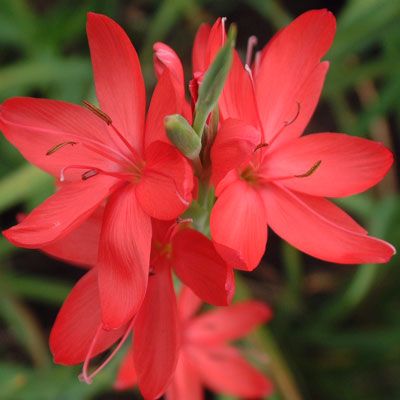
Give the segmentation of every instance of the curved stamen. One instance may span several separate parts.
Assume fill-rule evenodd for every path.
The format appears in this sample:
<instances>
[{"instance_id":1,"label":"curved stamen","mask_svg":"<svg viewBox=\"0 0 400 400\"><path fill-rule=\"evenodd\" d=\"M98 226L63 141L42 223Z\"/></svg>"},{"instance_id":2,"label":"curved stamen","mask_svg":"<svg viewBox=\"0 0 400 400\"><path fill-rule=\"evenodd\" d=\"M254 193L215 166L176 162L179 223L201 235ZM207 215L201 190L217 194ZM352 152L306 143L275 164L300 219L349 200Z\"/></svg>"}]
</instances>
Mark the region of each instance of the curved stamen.
<instances>
[{"instance_id":1,"label":"curved stamen","mask_svg":"<svg viewBox=\"0 0 400 400\"><path fill-rule=\"evenodd\" d=\"M256 152L258 149L269 146L269 144L265 142L266 143L261 143L258 145L256 147L253 152Z\"/></svg>"},{"instance_id":2,"label":"curved stamen","mask_svg":"<svg viewBox=\"0 0 400 400\"><path fill-rule=\"evenodd\" d=\"M105 121L107 125L110 125L112 123L112 119L105 113L100 109L91 103L85 100L83 100L82 103L91 111L97 116Z\"/></svg>"},{"instance_id":3,"label":"curved stamen","mask_svg":"<svg viewBox=\"0 0 400 400\"><path fill-rule=\"evenodd\" d=\"M113 123L112 119L107 114L97 107L95 106L91 103L85 100L82 100L83 104L91 111L97 116L107 123L107 125L112 127L112 128L119 138L133 155L137 164L138 166L142 160L142 159L133 147L121 133L115 126Z\"/></svg>"},{"instance_id":4,"label":"curved stamen","mask_svg":"<svg viewBox=\"0 0 400 400\"><path fill-rule=\"evenodd\" d=\"M131 165L131 161L127 159L126 160L127 164L118 159L114 157L109 155L108 153L95 148L88 144L84 142L80 142L68 141L59 144L47 151L46 155L48 156L53 154L65 146L68 145L74 146L75 145L80 144L84 146L89 150L94 152L109 160L114 162L120 165L125 169L126 169ZM100 149L103 146L99 145Z\"/></svg>"},{"instance_id":5,"label":"curved stamen","mask_svg":"<svg viewBox=\"0 0 400 400\"><path fill-rule=\"evenodd\" d=\"M46 155L48 156L53 154L57 151L63 147L67 145L71 145L72 146L77 144L77 142L69 141L58 144L49 150L47 151Z\"/></svg>"},{"instance_id":6,"label":"curved stamen","mask_svg":"<svg viewBox=\"0 0 400 400\"><path fill-rule=\"evenodd\" d=\"M285 126L291 125L294 121L295 122L298 117L300 113L301 107L301 103L297 101L296 102L298 108L296 114L292 119L288 121L284 121Z\"/></svg>"},{"instance_id":7,"label":"curved stamen","mask_svg":"<svg viewBox=\"0 0 400 400\"><path fill-rule=\"evenodd\" d=\"M93 352L95 346L102 330L102 324L100 324L91 343L87 354L83 365L83 370L81 375L79 375L79 379L82 381L86 382L87 384L91 384L92 382L87 375L87 371L90 361L91 356Z\"/></svg>"},{"instance_id":8,"label":"curved stamen","mask_svg":"<svg viewBox=\"0 0 400 400\"><path fill-rule=\"evenodd\" d=\"M133 329L134 322L136 318L137 313L133 318L121 340L116 347L112 352L101 365L94 370L89 376L88 374L88 370L90 362L90 359L92 355L95 345L102 330L102 325L101 323L93 339L83 365L82 372L78 378L82 381L87 383L91 385L93 377L97 375L112 359L122 346L125 342L128 336Z\"/></svg>"},{"instance_id":9,"label":"curved stamen","mask_svg":"<svg viewBox=\"0 0 400 400\"><path fill-rule=\"evenodd\" d=\"M301 103L297 101L296 100L297 108L298 106L296 114L291 120L287 121L283 121L283 124L281 128L273 135L272 139L270 139L269 144L271 145L283 131L286 127L294 123L297 119L300 113L301 107Z\"/></svg>"},{"instance_id":10,"label":"curved stamen","mask_svg":"<svg viewBox=\"0 0 400 400\"><path fill-rule=\"evenodd\" d=\"M114 131L120 139L130 151L134 157L137 164L138 165L143 162L142 158L133 147L121 133L115 126L112 122L110 125L113 129Z\"/></svg>"},{"instance_id":11,"label":"curved stamen","mask_svg":"<svg viewBox=\"0 0 400 400\"><path fill-rule=\"evenodd\" d=\"M264 143L266 142L265 138L265 134L264 131L259 112L257 104L256 96L255 91L255 85L252 71L248 64L247 63L244 67L249 76L252 88L253 101L255 106L256 112L257 121L262 135L262 142Z\"/></svg>"},{"instance_id":12,"label":"curved stamen","mask_svg":"<svg viewBox=\"0 0 400 400\"><path fill-rule=\"evenodd\" d=\"M254 47L257 45L258 41L257 37L253 35L248 38L248 41L246 55L246 65L251 65L251 61L253 53Z\"/></svg>"},{"instance_id":13,"label":"curved stamen","mask_svg":"<svg viewBox=\"0 0 400 400\"><path fill-rule=\"evenodd\" d=\"M322 160L318 160L306 173L298 175L294 175L296 176L294 177L301 178L307 177L311 175L318 169L321 164Z\"/></svg>"},{"instance_id":14,"label":"curved stamen","mask_svg":"<svg viewBox=\"0 0 400 400\"><path fill-rule=\"evenodd\" d=\"M99 174L100 173L96 170L90 170L88 171L83 174L82 174L81 178L82 180L86 180L90 178Z\"/></svg>"},{"instance_id":15,"label":"curved stamen","mask_svg":"<svg viewBox=\"0 0 400 400\"><path fill-rule=\"evenodd\" d=\"M84 165L68 165L61 170L60 175L60 182L65 182L65 172L70 169L84 169L89 170L81 176L82 180L86 180L100 173L104 175L112 176L121 179L130 181L134 175L133 173L125 173L111 172L105 171L97 167L90 166Z\"/></svg>"},{"instance_id":16,"label":"curved stamen","mask_svg":"<svg viewBox=\"0 0 400 400\"><path fill-rule=\"evenodd\" d=\"M303 178L308 177L315 173L316 170L318 169L322 162L322 160L318 160L318 161L314 163L312 167L306 172L303 174L296 175L278 176L274 177L261 175L259 176L265 181L263 182L268 182L280 180L284 180L294 178Z\"/></svg>"},{"instance_id":17,"label":"curved stamen","mask_svg":"<svg viewBox=\"0 0 400 400\"><path fill-rule=\"evenodd\" d=\"M57 130L53 129L49 129L40 127L35 127L10 121L6 119L2 116L0 116L0 120L9 125L15 127L43 133L46 133L50 135L63 136L63 137L67 136L71 139L77 140L75 143L84 145L89 148L88 143L92 144L96 147L101 148L105 150L110 153L112 153L121 158L123 158L130 164L133 162L127 158L121 153L116 151L114 148L110 147L103 143L93 139L68 132L61 132ZM117 161L109 156L109 160ZM103 155L103 153L98 153ZM93 150L93 148L90 149Z\"/></svg>"}]
</instances>

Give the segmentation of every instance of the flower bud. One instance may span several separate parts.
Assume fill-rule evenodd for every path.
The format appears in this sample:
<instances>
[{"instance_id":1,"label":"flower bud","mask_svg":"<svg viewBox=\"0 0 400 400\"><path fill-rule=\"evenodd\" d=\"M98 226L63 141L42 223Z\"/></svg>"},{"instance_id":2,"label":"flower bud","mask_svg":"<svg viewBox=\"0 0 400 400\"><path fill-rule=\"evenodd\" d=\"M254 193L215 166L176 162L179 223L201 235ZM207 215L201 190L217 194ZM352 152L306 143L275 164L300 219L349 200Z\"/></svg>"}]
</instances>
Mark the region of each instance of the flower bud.
<instances>
[{"instance_id":1,"label":"flower bud","mask_svg":"<svg viewBox=\"0 0 400 400\"><path fill-rule=\"evenodd\" d=\"M201 140L185 118L178 114L174 114L165 117L164 122L166 133L169 139L184 155L190 159L194 159L198 156L201 149Z\"/></svg>"},{"instance_id":2,"label":"flower bud","mask_svg":"<svg viewBox=\"0 0 400 400\"><path fill-rule=\"evenodd\" d=\"M220 49L212 63L205 74L198 91L198 99L195 108L195 118L193 128L200 137L201 135L208 116L217 103L230 69L233 57L233 49L237 31L236 26L232 24L229 29L227 43Z\"/></svg>"}]
</instances>

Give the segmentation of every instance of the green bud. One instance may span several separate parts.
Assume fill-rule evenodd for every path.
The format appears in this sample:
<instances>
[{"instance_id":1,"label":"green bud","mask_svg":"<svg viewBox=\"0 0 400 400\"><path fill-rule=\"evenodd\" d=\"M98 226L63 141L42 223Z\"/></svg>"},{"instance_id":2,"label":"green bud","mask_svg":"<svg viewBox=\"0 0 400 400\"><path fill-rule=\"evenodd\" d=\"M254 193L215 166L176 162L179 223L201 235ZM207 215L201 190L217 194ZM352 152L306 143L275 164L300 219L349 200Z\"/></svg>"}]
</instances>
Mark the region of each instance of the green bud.
<instances>
[{"instance_id":1,"label":"green bud","mask_svg":"<svg viewBox=\"0 0 400 400\"><path fill-rule=\"evenodd\" d=\"M194 159L197 158L201 149L201 140L185 118L178 114L174 114L165 117L164 124L167 136L172 143L186 156L190 159Z\"/></svg>"},{"instance_id":2,"label":"green bud","mask_svg":"<svg viewBox=\"0 0 400 400\"><path fill-rule=\"evenodd\" d=\"M237 30L235 25L231 23L228 33L227 43L219 50L213 62L208 69L199 88L198 97L195 108L195 118L193 127L197 134L201 136L208 116L216 106L230 69L233 57L233 51Z\"/></svg>"}]
</instances>

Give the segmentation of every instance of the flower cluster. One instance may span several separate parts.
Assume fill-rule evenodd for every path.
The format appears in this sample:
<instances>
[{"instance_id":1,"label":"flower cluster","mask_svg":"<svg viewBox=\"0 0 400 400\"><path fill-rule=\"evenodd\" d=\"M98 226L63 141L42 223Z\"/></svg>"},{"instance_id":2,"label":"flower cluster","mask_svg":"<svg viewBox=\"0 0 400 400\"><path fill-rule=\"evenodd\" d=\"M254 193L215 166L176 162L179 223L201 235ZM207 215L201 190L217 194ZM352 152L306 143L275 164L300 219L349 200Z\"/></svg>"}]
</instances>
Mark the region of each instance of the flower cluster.
<instances>
[{"instance_id":1,"label":"flower cluster","mask_svg":"<svg viewBox=\"0 0 400 400\"><path fill-rule=\"evenodd\" d=\"M106 16L88 13L87 31L94 73L98 107L84 100L84 107L59 101L28 98L13 98L2 103L0 111L0 128L8 140L31 162L57 178L56 193L35 209L17 225L3 232L4 236L17 246L40 249L51 255L89 269L67 298L58 315L50 336L50 346L56 362L69 365L84 362L81 379L88 383L107 362L91 373L87 372L90 360L119 341L110 358L134 331L134 339L119 372L115 386L120 389L138 384L145 399L155 399L166 393L168 399L202 399L202 383L214 390L247 398L260 397L273 391L271 382L243 358L227 341L240 338L256 326L270 319L271 311L266 305L253 301L229 305L235 292L234 269L251 271L258 265L265 250L268 226L286 241L309 255L336 263L387 262L395 251L390 244L370 236L356 221L327 199L359 193L378 183L392 166L392 153L379 143L339 133L319 133L301 136L317 105L329 63L321 60L331 45L335 34L335 18L327 10L314 10L303 14L276 35L265 48L253 57L254 39L250 40L245 66L234 49L235 27L226 34L224 18L217 20L213 27L204 24L198 29L193 48L193 77L189 84L191 102L186 101L183 69L177 54L165 44L155 43L154 67L158 80L146 115L145 87L136 51L120 26ZM194 317L202 301L217 306L228 306ZM181 289L177 299L172 272L179 278Z\"/></svg>"}]
</instances>

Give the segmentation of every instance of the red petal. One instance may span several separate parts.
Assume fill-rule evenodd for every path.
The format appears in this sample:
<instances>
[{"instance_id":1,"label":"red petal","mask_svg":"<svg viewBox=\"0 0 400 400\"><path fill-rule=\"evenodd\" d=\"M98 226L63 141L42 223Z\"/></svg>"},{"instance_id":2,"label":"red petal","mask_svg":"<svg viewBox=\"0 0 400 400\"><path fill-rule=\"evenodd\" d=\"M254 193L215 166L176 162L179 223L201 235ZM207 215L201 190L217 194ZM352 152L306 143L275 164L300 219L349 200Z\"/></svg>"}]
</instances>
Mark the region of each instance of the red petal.
<instances>
[{"instance_id":1,"label":"red petal","mask_svg":"<svg viewBox=\"0 0 400 400\"><path fill-rule=\"evenodd\" d=\"M145 131L145 148L155 141L160 141L171 144L165 133L164 123L164 119L167 115L178 114L182 114L183 104L185 100L184 97L177 93L169 71L165 70L155 88L151 101L149 110L147 115Z\"/></svg>"},{"instance_id":2,"label":"red petal","mask_svg":"<svg viewBox=\"0 0 400 400\"><path fill-rule=\"evenodd\" d=\"M65 301L58 315L50 335L50 348L55 362L67 365L73 365L84 361L88 352L93 339L101 323L100 302L97 283L97 273L96 269L92 269L77 283ZM116 330L110 331L102 331L95 345L92 357L106 350L124 334L127 327L125 326Z\"/></svg>"},{"instance_id":3,"label":"red petal","mask_svg":"<svg viewBox=\"0 0 400 400\"><path fill-rule=\"evenodd\" d=\"M176 113L182 114L189 122L191 124L192 113L191 108L185 97L185 87L183 67L179 58L175 52L168 46L162 43L158 42L153 45L153 49L155 50L154 59L154 68L158 79L160 79L166 68L169 72L174 89L170 94L166 96L166 103L169 103L171 93L175 92L176 95L179 100L179 104L183 111L176 111Z\"/></svg>"},{"instance_id":4,"label":"red petal","mask_svg":"<svg viewBox=\"0 0 400 400\"><path fill-rule=\"evenodd\" d=\"M227 187L218 199L212 210L210 222L211 235L217 250L229 263L231 262L229 251L225 251L225 247L235 250L238 254L242 262L242 265L232 265L236 268L248 270L252 270L258 265L265 250L267 239L267 220L263 203L261 198L257 192L248 184L242 180L237 180L236 182Z\"/></svg>"},{"instance_id":5,"label":"red petal","mask_svg":"<svg viewBox=\"0 0 400 400\"><path fill-rule=\"evenodd\" d=\"M216 55L225 42L226 40L226 34L224 25L222 23L222 19L219 17L211 28L210 33L208 39L206 52L205 57L206 55L206 71L212 62L213 62Z\"/></svg>"},{"instance_id":6,"label":"red petal","mask_svg":"<svg viewBox=\"0 0 400 400\"><path fill-rule=\"evenodd\" d=\"M204 301L211 304L219 306L224 306L229 304L233 296L235 287L233 271L218 254L213 245L212 241L198 231L188 228L177 233L172 240L172 264L175 272L182 282L189 287Z\"/></svg>"},{"instance_id":7,"label":"red petal","mask_svg":"<svg viewBox=\"0 0 400 400\"><path fill-rule=\"evenodd\" d=\"M61 170L68 165L83 164L109 171L116 168L115 163L100 155L88 149L84 144L89 144L103 152L108 153L118 158L118 153L115 153L113 143L110 139L105 122L83 107L59 101L28 98L12 98L2 104L0 112L0 127L5 136L21 153L27 160L47 172L59 178ZM83 170L68 171L66 178L70 180L80 180ZM76 143L66 145L50 155L45 154L56 146L67 142Z\"/></svg>"},{"instance_id":8,"label":"red petal","mask_svg":"<svg viewBox=\"0 0 400 400\"><path fill-rule=\"evenodd\" d=\"M99 285L104 329L115 329L130 320L137 311L145 296L148 278L150 257L151 233L151 223L150 219L139 206L135 194L135 187L131 185L126 185L113 194L106 206L100 241L98 266L99 270Z\"/></svg>"},{"instance_id":9,"label":"red petal","mask_svg":"<svg viewBox=\"0 0 400 400\"><path fill-rule=\"evenodd\" d=\"M313 256L327 261L350 264L367 263L381 263L389 261L395 250L391 245L377 238L366 236L356 228L356 223L350 224L350 217L344 218L343 213L334 212L332 205L327 205L327 200L293 192L281 186L270 184L261 193L268 211L268 223L277 234L302 251ZM332 215L335 220L329 220Z\"/></svg>"},{"instance_id":10,"label":"red petal","mask_svg":"<svg viewBox=\"0 0 400 400\"><path fill-rule=\"evenodd\" d=\"M196 34L193 47L192 56L192 60L193 72L204 72L208 68L208 64L206 58L206 53L207 45L211 29L209 25L203 22L200 26Z\"/></svg>"},{"instance_id":11,"label":"red petal","mask_svg":"<svg viewBox=\"0 0 400 400\"><path fill-rule=\"evenodd\" d=\"M337 133L320 133L306 136L291 142L268 154L264 163L266 167L265 176L291 176L305 174L317 161L321 160L321 164L315 172L306 178L294 178L282 181L285 186L291 189L317 196L332 197L339 197L351 195L366 190L380 181L390 168L393 162L393 155L388 149L378 143L365 139Z\"/></svg>"},{"instance_id":12,"label":"red petal","mask_svg":"<svg viewBox=\"0 0 400 400\"><path fill-rule=\"evenodd\" d=\"M89 216L113 191L120 181L112 177L98 175L86 181L81 181L64 185L61 189L36 208L19 224L3 232L4 236L11 242L17 246L29 248L42 248L66 236L86 220Z\"/></svg>"},{"instance_id":13,"label":"red petal","mask_svg":"<svg viewBox=\"0 0 400 400\"><path fill-rule=\"evenodd\" d=\"M195 368L191 363L192 362L191 361L182 350L174 375L173 380L166 393L166 400L204 400L203 388L198 373Z\"/></svg>"},{"instance_id":14,"label":"red petal","mask_svg":"<svg viewBox=\"0 0 400 400\"><path fill-rule=\"evenodd\" d=\"M116 380L114 383L113 388L116 390L127 390L133 388L137 383L137 375L133 359L133 347L131 346L129 350L125 356L119 368Z\"/></svg>"},{"instance_id":15,"label":"red petal","mask_svg":"<svg viewBox=\"0 0 400 400\"><path fill-rule=\"evenodd\" d=\"M212 390L218 393L228 394L244 398L263 398L272 393L273 389L272 382L243 358L237 349L229 346L206 346L202 347L198 346L190 346L190 354L201 376L203 382Z\"/></svg>"},{"instance_id":16,"label":"red petal","mask_svg":"<svg viewBox=\"0 0 400 400\"><path fill-rule=\"evenodd\" d=\"M260 128L258 118L257 107L253 85L249 73L245 71L239 56L235 50L234 53L232 66L219 101L221 116L223 119L232 118L241 120L247 122L255 127Z\"/></svg>"},{"instance_id":17,"label":"red petal","mask_svg":"<svg viewBox=\"0 0 400 400\"><path fill-rule=\"evenodd\" d=\"M138 313L135 324L133 349L134 347L134 363L137 371L139 386L144 397L150 399L156 399L164 393L172 378L179 355L179 325L175 295L169 264L156 265L155 274L150 276L148 290L143 304Z\"/></svg>"},{"instance_id":18,"label":"red petal","mask_svg":"<svg viewBox=\"0 0 400 400\"><path fill-rule=\"evenodd\" d=\"M86 221L76 229L60 240L47 246L40 249L51 256L79 266L90 267L95 266L97 263L100 235L104 211L104 207L101 206L96 209L92 215L88 217Z\"/></svg>"},{"instance_id":19,"label":"red petal","mask_svg":"<svg viewBox=\"0 0 400 400\"><path fill-rule=\"evenodd\" d=\"M203 314L191 320L185 332L185 337L192 343L219 344L241 338L258 326L269 321L272 317L272 310L265 303L254 301L247 301L234 304L228 307L220 308L214 310Z\"/></svg>"},{"instance_id":20,"label":"red petal","mask_svg":"<svg viewBox=\"0 0 400 400\"><path fill-rule=\"evenodd\" d=\"M335 19L331 12L324 10L312 10L301 15L286 28L282 30L269 46L262 58L255 81L257 102L267 141L267 143L282 126L284 122L292 120L297 112L297 102L301 102L301 108L299 116L293 124L286 127L283 136L299 136L306 125L318 100L324 77L328 65L317 67L320 60L332 44L336 27Z\"/></svg>"},{"instance_id":21,"label":"red petal","mask_svg":"<svg viewBox=\"0 0 400 400\"><path fill-rule=\"evenodd\" d=\"M143 170L141 179L136 188L136 194L143 209L147 214L154 218L166 220L174 219L184 212L190 203L191 199L191 193L193 186L193 171L191 166L187 160L180 154L178 150L171 145L157 141L152 143L146 150L146 166Z\"/></svg>"},{"instance_id":22,"label":"red petal","mask_svg":"<svg viewBox=\"0 0 400 400\"><path fill-rule=\"evenodd\" d=\"M212 168L212 178L216 188L219 182L223 179L230 170L238 168L243 163L248 161L254 153L256 146L260 144L262 140L260 132L257 129L243 121L231 119L227 119L221 126L211 150Z\"/></svg>"},{"instance_id":23,"label":"red petal","mask_svg":"<svg viewBox=\"0 0 400 400\"><path fill-rule=\"evenodd\" d=\"M100 107L113 121L118 129L140 154L142 152L145 111L146 106L145 89L138 56L127 35L118 24L106 16L92 13L88 13L87 30L96 86L96 92Z\"/></svg>"},{"instance_id":24,"label":"red petal","mask_svg":"<svg viewBox=\"0 0 400 400\"><path fill-rule=\"evenodd\" d=\"M189 287L183 285L179 295L178 302L178 307L180 319L184 321L191 318L200 308L203 302Z\"/></svg>"}]
</instances>

